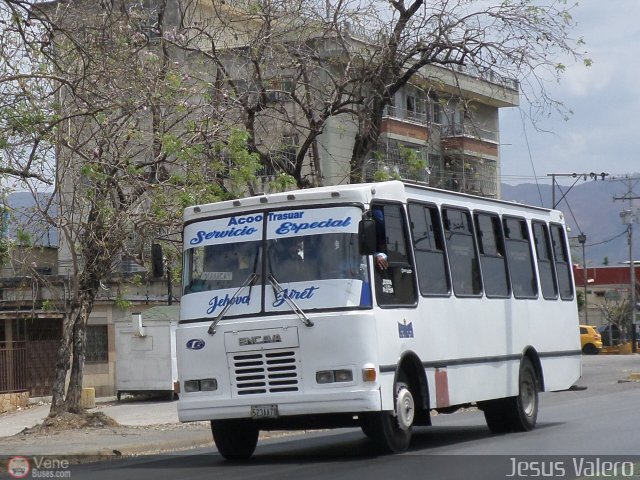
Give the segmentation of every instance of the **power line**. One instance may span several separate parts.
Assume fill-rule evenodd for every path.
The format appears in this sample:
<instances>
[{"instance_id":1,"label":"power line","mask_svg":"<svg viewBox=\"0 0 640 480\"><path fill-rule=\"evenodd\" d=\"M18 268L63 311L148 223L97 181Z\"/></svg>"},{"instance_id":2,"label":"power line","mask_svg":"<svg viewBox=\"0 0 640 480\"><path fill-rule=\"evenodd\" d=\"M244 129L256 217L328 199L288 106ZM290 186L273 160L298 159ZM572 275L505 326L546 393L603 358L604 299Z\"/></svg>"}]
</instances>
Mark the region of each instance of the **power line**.
<instances>
[{"instance_id":1,"label":"power line","mask_svg":"<svg viewBox=\"0 0 640 480\"><path fill-rule=\"evenodd\" d=\"M534 174L534 178L536 179L536 185L540 199L541 205L545 205L543 200L542 195L539 184L537 180L537 176L533 159L530 147L526 130L526 124L525 126L524 116L521 108L519 108L519 111L523 128L523 131L528 152L528 154L532 170Z\"/></svg>"},{"instance_id":2,"label":"power line","mask_svg":"<svg viewBox=\"0 0 640 480\"><path fill-rule=\"evenodd\" d=\"M622 236L627 234L627 230L625 228L625 230L611 238L599 242L586 245L586 247L591 247L601 245L612 241Z\"/></svg>"}]
</instances>

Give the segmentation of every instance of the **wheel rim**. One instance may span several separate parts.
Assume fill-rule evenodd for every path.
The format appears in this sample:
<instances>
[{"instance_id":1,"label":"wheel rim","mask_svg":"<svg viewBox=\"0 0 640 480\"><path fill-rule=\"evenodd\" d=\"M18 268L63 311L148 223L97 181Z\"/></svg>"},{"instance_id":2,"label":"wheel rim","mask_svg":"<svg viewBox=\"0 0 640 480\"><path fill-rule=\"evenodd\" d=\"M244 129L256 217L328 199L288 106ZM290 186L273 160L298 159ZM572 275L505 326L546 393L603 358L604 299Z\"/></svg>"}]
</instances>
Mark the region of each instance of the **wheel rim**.
<instances>
[{"instance_id":1,"label":"wheel rim","mask_svg":"<svg viewBox=\"0 0 640 480\"><path fill-rule=\"evenodd\" d=\"M522 382L520 390L520 395L523 412L529 417L531 417L535 411L536 401L536 394L535 387L534 383L531 378L527 378Z\"/></svg>"},{"instance_id":2,"label":"wheel rim","mask_svg":"<svg viewBox=\"0 0 640 480\"><path fill-rule=\"evenodd\" d=\"M396 402L396 413L398 426L403 430L407 430L411 428L414 419L415 411L414 399L411 393L408 389L403 387L398 391Z\"/></svg>"}]
</instances>

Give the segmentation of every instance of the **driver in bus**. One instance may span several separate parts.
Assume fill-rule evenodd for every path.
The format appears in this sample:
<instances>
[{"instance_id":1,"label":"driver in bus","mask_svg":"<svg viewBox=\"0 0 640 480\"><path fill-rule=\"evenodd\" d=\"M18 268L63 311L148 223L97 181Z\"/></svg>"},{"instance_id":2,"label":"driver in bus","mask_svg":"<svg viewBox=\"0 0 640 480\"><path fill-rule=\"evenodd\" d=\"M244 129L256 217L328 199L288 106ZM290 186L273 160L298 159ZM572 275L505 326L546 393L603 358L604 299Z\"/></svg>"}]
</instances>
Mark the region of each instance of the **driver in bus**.
<instances>
[{"instance_id":1,"label":"driver in bus","mask_svg":"<svg viewBox=\"0 0 640 480\"><path fill-rule=\"evenodd\" d=\"M378 269L385 270L389 267L386 249L386 240L384 221L384 214L382 208L378 208L374 207L372 210L372 214L376 227L376 232L377 250L374 254L374 260Z\"/></svg>"}]
</instances>

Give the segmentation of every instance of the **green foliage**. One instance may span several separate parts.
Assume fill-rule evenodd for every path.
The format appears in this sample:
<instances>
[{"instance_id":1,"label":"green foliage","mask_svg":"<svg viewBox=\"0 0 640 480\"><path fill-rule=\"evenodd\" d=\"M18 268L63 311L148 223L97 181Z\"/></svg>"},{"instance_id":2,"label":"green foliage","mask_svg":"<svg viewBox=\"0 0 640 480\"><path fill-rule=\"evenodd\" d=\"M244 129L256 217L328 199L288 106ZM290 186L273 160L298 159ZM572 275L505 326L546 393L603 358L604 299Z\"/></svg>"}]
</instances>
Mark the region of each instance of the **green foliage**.
<instances>
[{"instance_id":1,"label":"green foliage","mask_svg":"<svg viewBox=\"0 0 640 480\"><path fill-rule=\"evenodd\" d=\"M584 292L580 290L576 290L576 299L577 303L578 311L582 312L584 308L585 304L585 299Z\"/></svg>"},{"instance_id":2,"label":"green foliage","mask_svg":"<svg viewBox=\"0 0 640 480\"><path fill-rule=\"evenodd\" d=\"M400 153L403 160L407 166L409 179L418 180L422 180L428 165L426 159L421 158L415 150L413 149L400 146Z\"/></svg>"},{"instance_id":3,"label":"green foliage","mask_svg":"<svg viewBox=\"0 0 640 480\"><path fill-rule=\"evenodd\" d=\"M132 306L132 302L128 300L125 298L126 292L118 292L118 293L114 301L115 306L118 308L122 310L126 310L130 308Z\"/></svg>"},{"instance_id":4,"label":"green foliage","mask_svg":"<svg viewBox=\"0 0 640 480\"><path fill-rule=\"evenodd\" d=\"M387 172L383 170L378 170L374 172L373 179L376 182L382 182L387 181L391 179L390 175Z\"/></svg>"},{"instance_id":5,"label":"green foliage","mask_svg":"<svg viewBox=\"0 0 640 480\"><path fill-rule=\"evenodd\" d=\"M43 301L42 306L42 310L46 312L51 312L56 310L56 306L54 301L49 299Z\"/></svg>"},{"instance_id":6,"label":"green foliage","mask_svg":"<svg viewBox=\"0 0 640 480\"><path fill-rule=\"evenodd\" d=\"M2 236L0 236L0 265L9 258L10 254L11 247L11 243L6 237Z\"/></svg>"},{"instance_id":7,"label":"green foliage","mask_svg":"<svg viewBox=\"0 0 640 480\"><path fill-rule=\"evenodd\" d=\"M32 238L30 233L25 231L21 229L17 229L16 234L16 239L18 244L24 247L28 247L31 246L32 242Z\"/></svg>"},{"instance_id":8,"label":"green foliage","mask_svg":"<svg viewBox=\"0 0 640 480\"><path fill-rule=\"evenodd\" d=\"M270 183L270 188L275 192L283 192L290 189L296 185L296 181L294 177L284 172L280 172Z\"/></svg>"},{"instance_id":9,"label":"green foliage","mask_svg":"<svg viewBox=\"0 0 640 480\"><path fill-rule=\"evenodd\" d=\"M226 150L232 165L229 172L229 177L231 181L231 186L230 193L234 196L240 196L245 190L247 185L253 183L257 172L261 167L259 154L248 150L249 133L245 130L233 128L228 138Z\"/></svg>"}]
</instances>

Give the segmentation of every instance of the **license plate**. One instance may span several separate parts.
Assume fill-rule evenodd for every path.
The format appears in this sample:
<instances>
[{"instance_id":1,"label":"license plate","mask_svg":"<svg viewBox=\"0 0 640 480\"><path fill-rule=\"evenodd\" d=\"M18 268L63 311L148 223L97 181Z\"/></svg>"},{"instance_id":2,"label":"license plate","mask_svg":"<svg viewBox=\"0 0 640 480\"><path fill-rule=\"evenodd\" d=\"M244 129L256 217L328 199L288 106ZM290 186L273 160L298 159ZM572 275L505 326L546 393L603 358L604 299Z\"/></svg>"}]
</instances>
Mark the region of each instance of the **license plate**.
<instances>
[{"instance_id":1,"label":"license plate","mask_svg":"<svg viewBox=\"0 0 640 480\"><path fill-rule=\"evenodd\" d=\"M279 414L278 413L278 407L275 403L271 405L257 405L251 406L251 418L277 418Z\"/></svg>"}]
</instances>

